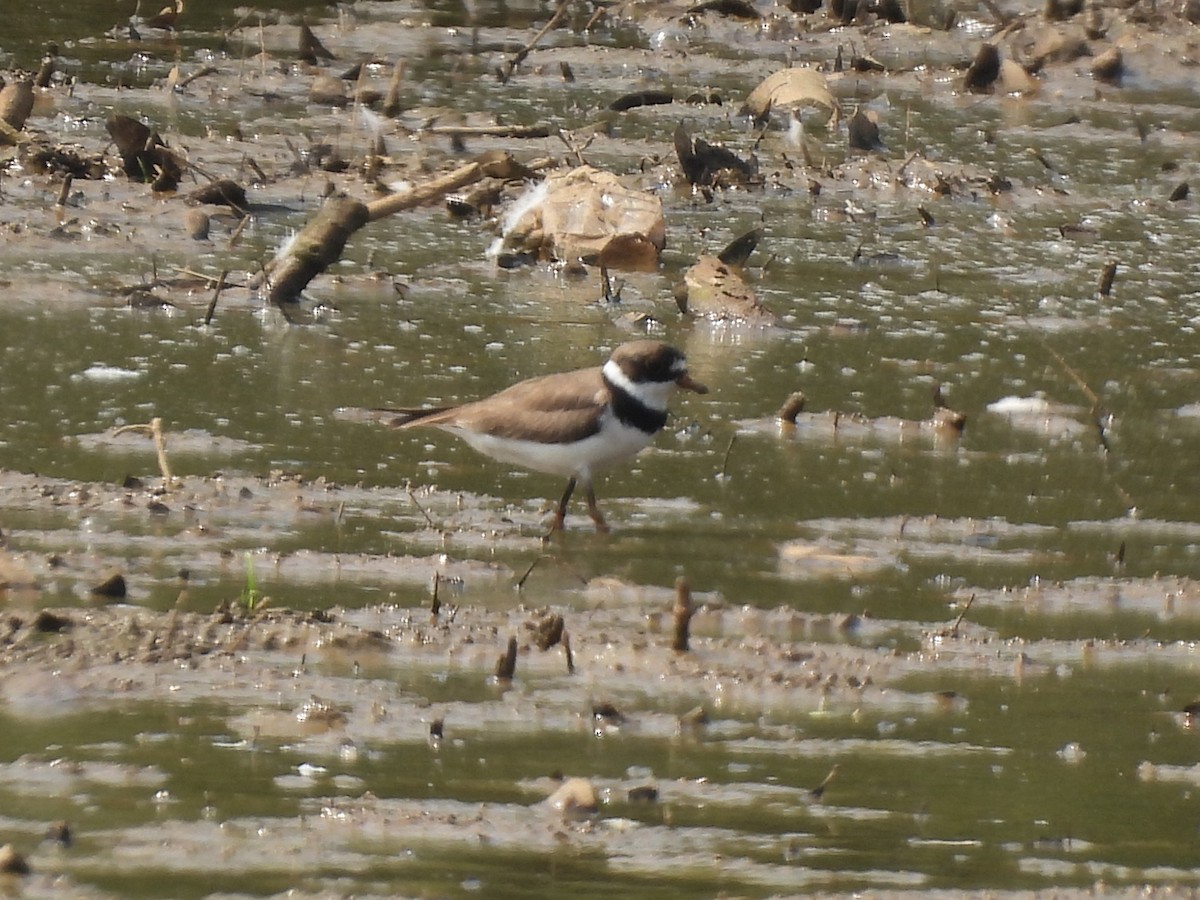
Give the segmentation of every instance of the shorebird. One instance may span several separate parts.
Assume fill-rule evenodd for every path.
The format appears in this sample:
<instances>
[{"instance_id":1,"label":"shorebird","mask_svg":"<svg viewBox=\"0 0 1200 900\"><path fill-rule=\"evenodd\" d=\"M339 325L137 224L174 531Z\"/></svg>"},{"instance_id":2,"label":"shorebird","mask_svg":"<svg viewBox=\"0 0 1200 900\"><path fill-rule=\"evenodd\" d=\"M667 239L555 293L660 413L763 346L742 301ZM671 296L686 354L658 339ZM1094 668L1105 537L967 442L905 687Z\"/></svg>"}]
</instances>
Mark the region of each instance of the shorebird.
<instances>
[{"instance_id":1,"label":"shorebird","mask_svg":"<svg viewBox=\"0 0 1200 900\"><path fill-rule=\"evenodd\" d=\"M576 487L582 485L586 491L589 515L600 533L609 529L597 505L593 484L596 475L640 452L666 424L668 399L679 388L703 394L708 389L690 377L683 352L663 342L643 339L618 346L603 365L528 379L483 399L452 407L386 410L395 416L393 428L437 427L460 437L476 450L500 462L569 478L547 537L563 527L567 506Z\"/></svg>"}]
</instances>

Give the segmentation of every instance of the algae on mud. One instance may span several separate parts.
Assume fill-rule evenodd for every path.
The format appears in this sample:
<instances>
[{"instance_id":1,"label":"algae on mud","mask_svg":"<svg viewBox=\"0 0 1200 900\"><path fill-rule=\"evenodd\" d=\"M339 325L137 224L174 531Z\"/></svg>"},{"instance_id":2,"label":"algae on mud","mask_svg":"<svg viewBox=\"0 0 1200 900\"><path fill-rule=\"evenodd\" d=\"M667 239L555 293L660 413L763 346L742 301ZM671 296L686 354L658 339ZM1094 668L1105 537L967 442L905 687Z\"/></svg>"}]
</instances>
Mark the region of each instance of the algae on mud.
<instances>
[{"instance_id":1,"label":"algae on mud","mask_svg":"<svg viewBox=\"0 0 1200 900\"><path fill-rule=\"evenodd\" d=\"M0 648L0 836L31 859L26 896L496 895L733 893L1194 890L1195 656L1196 493L1195 204L1177 186L1196 177L1192 148L1200 119L1187 60L1196 27L1172 9L1100 7L1096 54L1121 43L1122 82L1095 82L1089 58L1050 54L1020 96L963 94L963 67L997 31L991 12L960 4L951 30L863 21L846 25L760 1L754 23L673 4L620 4L602 17L580 2L502 85L494 76L552 15L537 3L458 10L406 2L353 2L337 11L291 4L221 38L244 10L189 6L175 33L106 36L112 11L47 3L18 9L0 42L0 65L32 67L50 39L76 83L46 90L26 130L102 158L110 112L138 115L205 172L246 184L255 215L231 245L236 219L214 213L207 243L189 237L184 204L124 180L75 179L60 222L56 177L6 166L1 176L0 571L6 605ZM357 110L310 105L311 72L296 61L299 11L346 68L369 56L361 86L384 88L405 58L399 121L382 120L387 178L418 178L464 161L434 120L553 126L588 160L662 196L669 229L662 271L626 276L620 305L600 305L598 283L540 269L500 272L484 261L488 227L426 208L365 228L311 295L312 325L288 326L243 285L330 188L369 199L361 167L381 122ZM335 413L337 409L456 401L534 374L576 368L644 329L682 345L712 395L685 403L654 451L608 481L615 535L570 530L547 554L539 540L545 482L487 464L448 441L409 442ZM690 265L754 226L765 233L748 279L779 325L770 332L681 321L670 291ZM869 66L829 74L843 121L760 131L733 112L757 84L793 60L831 69L840 45ZM685 119L689 133L757 157L763 185L695 194L682 185L670 137ZM1037 59L1053 39L1095 26L1042 20L1040 6L1004 3L1003 58ZM588 778L601 798L596 821L566 823L544 805L558 774ZM179 489L160 493L153 447L114 430L160 416ZM672 587L682 573L696 591L688 655L670 652ZM568 156L558 137L525 139L467 137L468 150ZM888 152L852 155L843 126L857 108L877 118ZM562 614L577 668L529 643L546 610ZM924 428L936 384L969 420L956 441ZM87 592L115 567L127 577L130 603L93 608ZM226 607L244 591L246 552L269 604L248 616ZM617 96L667 87L684 101L603 113ZM521 646L511 686L489 678L510 636ZM770 415L799 388L808 413L784 429ZM212 283L227 268L232 286L206 327ZM40 840L57 820L72 822L73 847ZM217 68L177 90L167 89L175 58L185 74ZM1033 408L1043 394L1047 415L1017 420L1006 397ZM434 623L427 605L435 577L444 606ZM1112 260L1120 267L1107 293L1095 287Z\"/></svg>"}]
</instances>

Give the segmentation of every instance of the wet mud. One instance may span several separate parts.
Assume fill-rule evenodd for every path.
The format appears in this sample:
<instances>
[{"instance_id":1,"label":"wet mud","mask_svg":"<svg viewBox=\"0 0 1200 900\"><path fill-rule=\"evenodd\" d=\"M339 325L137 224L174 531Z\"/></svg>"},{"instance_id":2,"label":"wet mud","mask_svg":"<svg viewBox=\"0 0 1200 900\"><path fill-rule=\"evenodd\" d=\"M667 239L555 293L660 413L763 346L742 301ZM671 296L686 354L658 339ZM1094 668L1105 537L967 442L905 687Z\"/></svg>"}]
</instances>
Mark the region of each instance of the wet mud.
<instances>
[{"instance_id":1,"label":"wet mud","mask_svg":"<svg viewBox=\"0 0 1200 900\"><path fill-rule=\"evenodd\" d=\"M1120 456L1122 426L1060 356L1059 400L1024 381L958 415L938 399L907 413L864 413L849 396L800 401L776 417L792 385L733 415L723 443L684 424L664 455L712 464L707 494L623 497L613 539L576 529L547 546L540 482L521 503L432 483L445 463L428 449L420 477L386 485L243 464L289 439L168 425L166 458L138 431L73 422L55 445L134 473L124 481L37 475L39 460L0 471L0 708L6 756L0 766L0 891L28 897L285 896L815 895L1166 896L1194 891L1195 698L1200 692L1192 628L1200 588L1187 570L1200 526L1182 517L1139 515L1118 465L1103 457L1096 513L1057 524L917 502L843 516L839 499L801 521L757 522L738 509L742 456L779 455L769 493L800 449L895 455L945 467L1041 465L1048 448ZM324 326L352 296L408 303L460 291L469 275L552 269L539 234L487 257L504 214L537 173L599 164L688 224L664 240L636 241L636 272L607 257L568 262L551 288L531 273L528 293L607 299L597 318L620 333L679 328L704 379L746 370L745 348L871 335L865 313L830 304L807 322L771 272L771 235L734 269L716 255L761 202L798 206L812 226L854 228L842 262L866 282L929 274L920 302L944 303L937 266L910 253L915 235L939 228L964 259L1030 230L1050 258L1082 260L1103 299L1126 278L1172 278L1139 272L1135 250L1189 210L1197 34L1194 4L956 6L910 3L902 23L882 4L806 14L799 3L569 5L545 33L552 10L532 9L521 23L447 24L422 5L359 1L331 17L245 12L231 30L189 25L190 8L145 47L121 29L102 37L114 54L138 56L134 83L86 77L79 47L65 47L59 71L0 135L0 264L6 304L40 313L123 309L197 331L251 316L266 332ZM1042 295L1064 277L1050 261L1022 271L971 315L1038 338L1110 328L1119 311ZM305 257L301 288L271 297L271 261L328 197L344 198L352 223ZM639 568L620 554L654 542L690 562L756 570L716 591L694 576L683 651L671 565ZM76 359L75 390L109 395L145 380L146 349L126 360ZM449 215L472 252L407 265L402 216L436 232ZM795 112L750 97L790 62L820 73L792 86ZM479 171L452 192L443 179L485 160L516 169ZM941 108L956 124L935 140L920 111ZM1003 304L1024 290L1040 297L1032 320ZM883 463L851 488L905 481ZM1195 402L1161 415L1195 431ZM996 447L965 443L963 425L995 437ZM367 418L330 400L329 422ZM931 387L939 366L903 358ZM123 142L123 115L151 132ZM1110 272L1113 241L1131 252ZM879 601L903 592L906 615ZM232 337L225 356L251 353Z\"/></svg>"}]
</instances>

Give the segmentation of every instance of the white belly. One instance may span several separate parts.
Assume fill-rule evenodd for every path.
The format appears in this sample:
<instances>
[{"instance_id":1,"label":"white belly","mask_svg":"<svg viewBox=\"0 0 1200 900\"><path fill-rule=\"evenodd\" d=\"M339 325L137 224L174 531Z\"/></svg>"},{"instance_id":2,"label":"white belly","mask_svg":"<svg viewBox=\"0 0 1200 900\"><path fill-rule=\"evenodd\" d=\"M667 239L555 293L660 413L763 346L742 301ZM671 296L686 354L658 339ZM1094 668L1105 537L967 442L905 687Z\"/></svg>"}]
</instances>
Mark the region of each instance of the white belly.
<instances>
[{"instance_id":1,"label":"white belly","mask_svg":"<svg viewBox=\"0 0 1200 900\"><path fill-rule=\"evenodd\" d=\"M626 426L613 419L608 419L600 431L581 441L563 444L545 444L534 441L506 439L452 427L446 429L462 438L476 450L496 460L545 473L575 478L585 484L590 483L594 475L618 463L631 458L647 446L653 437L638 429Z\"/></svg>"}]
</instances>

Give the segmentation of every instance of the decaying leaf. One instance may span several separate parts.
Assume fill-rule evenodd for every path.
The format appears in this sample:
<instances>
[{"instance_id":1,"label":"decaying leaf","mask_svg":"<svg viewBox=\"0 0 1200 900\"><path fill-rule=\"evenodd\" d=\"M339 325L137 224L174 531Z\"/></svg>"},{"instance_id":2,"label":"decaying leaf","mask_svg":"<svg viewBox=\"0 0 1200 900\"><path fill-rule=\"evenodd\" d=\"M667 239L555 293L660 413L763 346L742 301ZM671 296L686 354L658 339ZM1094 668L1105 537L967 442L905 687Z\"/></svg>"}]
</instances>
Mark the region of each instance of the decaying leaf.
<instances>
[{"instance_id":1,"label":"decaying leaf","mask_svg":"<svg viewBox=\"0 0 1200 900\"><path fill-rule=\"evenodd\" d=\"M551 176L518 201L518 210L506 227L501 249L507 251L532 253L542 258L601 263L612 269L645 270L655 268L666 239L666 227L661 200L654 194L625 187L614 174L588 166L581 166L564 173Z\"/></svg>"},{"instance_id":2,"label":"decaying leaf","mask_svg":"<svg viewBox=\"0 0 1200 900\"><path fill-rule=\"evenodd\" d=\"M752 159L748 163L723 146L711 144L701 138L693 139L681 122L674 133L674 145L683 173L689 184L701 186L739 184L752 180L757 176L757 163Z\"/></svg>"},{"instance_id":3,"label":"decaying leaf","mask_svg":"<svg viewBox=\"0 0 1200 900\"><path fill-rule=\"evenodd\" d=\"M777 324L777 317L762 305L742 274L742 267L762 236L762 229L755 228L733 240L718 256L703 255L687 271L682 282L676 286L674 293L677 304L684 314L716 324L724 323L762 327L768 327Z\"/></svg>"},{"instance_id":4,"label":"decaying leaf","mask_svg":"<svg viewBox=\"0 0 1200 900\"><path fill-rule=\"evenodd\" d=\"M847 123L849 144L852 149L868 152L878 152L887 150L886 146L881 139L876 114L872 112L865 112L860 108Z\"/></svg>"},{"instance_id":5,"label":"decaying leaf","mask_svg":"<svg viewBox=\"0 0 1200 900\"><path fill-rule=\"evenodd\" d=\"M804 67L793 67L778 71L769 76L752 91L745 101L744 111L758 118L764 117L772 110L789 111L793 109L806 112L819 120L827 120L835 115L838 108L837 103L829 89L824 75L815 69Z\"/></svg>"},{"instance_id":6,"label":"decaying leaf","mask_svg":"<svg viewBox=\"0 0 1200 900\"><path fill-rule=\"evenodd\" d=\"M121 156L124 170L128 177L153 184L156 191L174 190L182 176L182 166L179 160L168 148L159 135L141 122L126 115L114 114L107 119L106 127Z\"/></svg>"},{"instance_id":7,"label":"decaying leaf","mask_svg":"<svg viewBox=\"0 0 1200 900\"><path fill-rule=\"evenodd\" d=\"M999 50L993 43L983 43L980 48L974 60L968 69L964 79L964 86L967 91L974 93L990 93L1000 73L1001 61Z\"/></svg>"}]
</instances>

